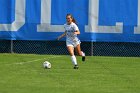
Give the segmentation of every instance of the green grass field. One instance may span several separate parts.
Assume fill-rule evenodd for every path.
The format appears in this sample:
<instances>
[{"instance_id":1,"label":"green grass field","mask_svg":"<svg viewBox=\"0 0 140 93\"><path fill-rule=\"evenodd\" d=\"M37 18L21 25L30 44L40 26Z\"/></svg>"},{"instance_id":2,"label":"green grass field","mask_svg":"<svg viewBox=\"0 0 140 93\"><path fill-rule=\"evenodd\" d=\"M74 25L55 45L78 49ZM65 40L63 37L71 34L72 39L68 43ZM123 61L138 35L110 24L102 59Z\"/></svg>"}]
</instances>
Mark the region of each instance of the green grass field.
<instances>
[{"instance_id":1,"label":"green grass field","mask_svg":"<svg viewBox=\"0 0 140 93\"><path fill-rule=\"evenodd\" d=\"M77 56L77 58L79 65L79 69L77 70L73 69L73 67L69 56L64 56L59 55L57 56L49 55L45 55L23 54L0 54L0 93L140 93L140 58L128 57L130 58L120 57L95 57L97 56L92 57L88 56L86 62L81 62L81 58ZM50 61L52 65L52 69L45 69L42 67L42 63L46 60Z\"/></svg>"}]
</instances>

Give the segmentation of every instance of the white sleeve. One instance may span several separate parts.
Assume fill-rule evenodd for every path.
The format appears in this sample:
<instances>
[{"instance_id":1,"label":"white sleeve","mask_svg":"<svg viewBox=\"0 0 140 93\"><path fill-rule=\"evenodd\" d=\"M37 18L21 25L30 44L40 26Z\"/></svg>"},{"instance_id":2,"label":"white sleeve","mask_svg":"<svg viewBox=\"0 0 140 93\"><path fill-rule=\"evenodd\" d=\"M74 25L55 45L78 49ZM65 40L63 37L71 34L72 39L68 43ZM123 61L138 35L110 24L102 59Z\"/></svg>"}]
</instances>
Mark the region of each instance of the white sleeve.
<instances>
[{"instance_id":1,"label":"white sleeve","mask_svg":"<svg viewBox=\"0 0 140 93\"><path fill-rule=\"evenodd\" d=\"M75 24L73 26L74 31L75 31L79 30L78 26Z\"/></svg>"},{"instance_id":2,"label":"white sleeve","mask_svg":"<svg viewBox=\"0 0 140 93\"><path fill-rule=\"evenodd\" d=\"M64 32L68 32L66 30L66 24L64 24Z\"/></svg>"},{"instance_id":3,"label":"white sleeve","mask_svg":"<svg viewBox=\"0 0 140 93\"><path fill-rule=\"evenodd\" d=\"M66 25L67 24L64 24L64 30Z\"/></svg>"}]
</instances>

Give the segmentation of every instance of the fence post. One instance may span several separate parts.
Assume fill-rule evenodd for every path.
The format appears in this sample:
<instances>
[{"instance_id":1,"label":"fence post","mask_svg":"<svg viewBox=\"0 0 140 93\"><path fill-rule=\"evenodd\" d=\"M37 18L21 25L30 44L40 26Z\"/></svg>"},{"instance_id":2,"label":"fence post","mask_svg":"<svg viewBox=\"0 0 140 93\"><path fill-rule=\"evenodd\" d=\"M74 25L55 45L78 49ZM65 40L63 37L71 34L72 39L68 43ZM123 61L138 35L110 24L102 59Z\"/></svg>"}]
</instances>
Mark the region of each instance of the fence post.
<instances>
[{"instance_id":1,"label":"fence post","mask_svg":"<svg viewBox=\"0 0 140 93\"><path fill-rule=\"evenodd\" d=\"M13 53L14 53L13 48L13 40L11 40L11 47L10 52Z\"/></svg>"},{"instance_id":2,"label":"fence post","mask_svg":"<svg viewBox=\"0 0 140 93\"><path fill-rule=\"evenodd\" d=\"M91 56L93 56L93 41L91 41Z\"/></svg>"}]
</instances>

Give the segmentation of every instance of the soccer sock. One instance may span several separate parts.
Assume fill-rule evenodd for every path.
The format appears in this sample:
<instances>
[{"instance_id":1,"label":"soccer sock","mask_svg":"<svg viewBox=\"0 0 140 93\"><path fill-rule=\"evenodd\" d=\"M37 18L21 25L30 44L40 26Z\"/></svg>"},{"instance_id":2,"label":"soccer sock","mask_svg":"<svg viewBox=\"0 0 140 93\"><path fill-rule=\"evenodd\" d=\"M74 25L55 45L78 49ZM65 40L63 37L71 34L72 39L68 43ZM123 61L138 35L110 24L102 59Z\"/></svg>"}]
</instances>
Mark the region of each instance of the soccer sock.
<instances>
[{"instance_id":1,"label":"soccer sock","mask_svg":"<svg viewBox=\"0 0 140 93\"><path fill-rule=\"evenodd\" d=\"M85 56L85 54L82 50L81 52L82 56Z\"/></svg>"},{"instance_id":2,"label":"soccer sock","mask_svg":"<svg viewBox=\"0 0 140 93\"><path fill-rule=\"evenodd\" d=\"M74 55L72 56L71 57L72 63L75 65L77 65L77 61L75 55Z\"/></svg>"}]
</instances>

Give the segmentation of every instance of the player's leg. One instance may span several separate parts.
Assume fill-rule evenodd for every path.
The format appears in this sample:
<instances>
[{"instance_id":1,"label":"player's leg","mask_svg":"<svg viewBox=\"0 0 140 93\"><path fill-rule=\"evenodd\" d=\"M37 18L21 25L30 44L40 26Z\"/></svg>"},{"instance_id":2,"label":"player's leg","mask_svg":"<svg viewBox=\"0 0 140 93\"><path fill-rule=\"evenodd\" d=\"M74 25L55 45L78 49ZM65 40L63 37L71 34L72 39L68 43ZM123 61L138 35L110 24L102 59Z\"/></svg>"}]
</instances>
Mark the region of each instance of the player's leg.
<instances>
[{"instance_id":1,"label":"player's leg","mask_svg":"<svg viewBox=\"0 0 140 93\"><path fill-rule=\"evenodd\" d=\"M74 54L74 47L72 46L67 46L68 51L71 57L72 62L74 65L74 69L78 69L77 59L76 58Z\"/></svg>"},{"instance_id":2,"label":"player's leg","mask_svg":"<svg viewBox=\"0 0 140 93\"><path fill-rule=\"evenodd\" d=\"M78 44L75 48L78 55L81 56L82 56L82 61L85 61L85 53L82 51L81 50L80 44Z\"/></svg>"}]
</instances>

